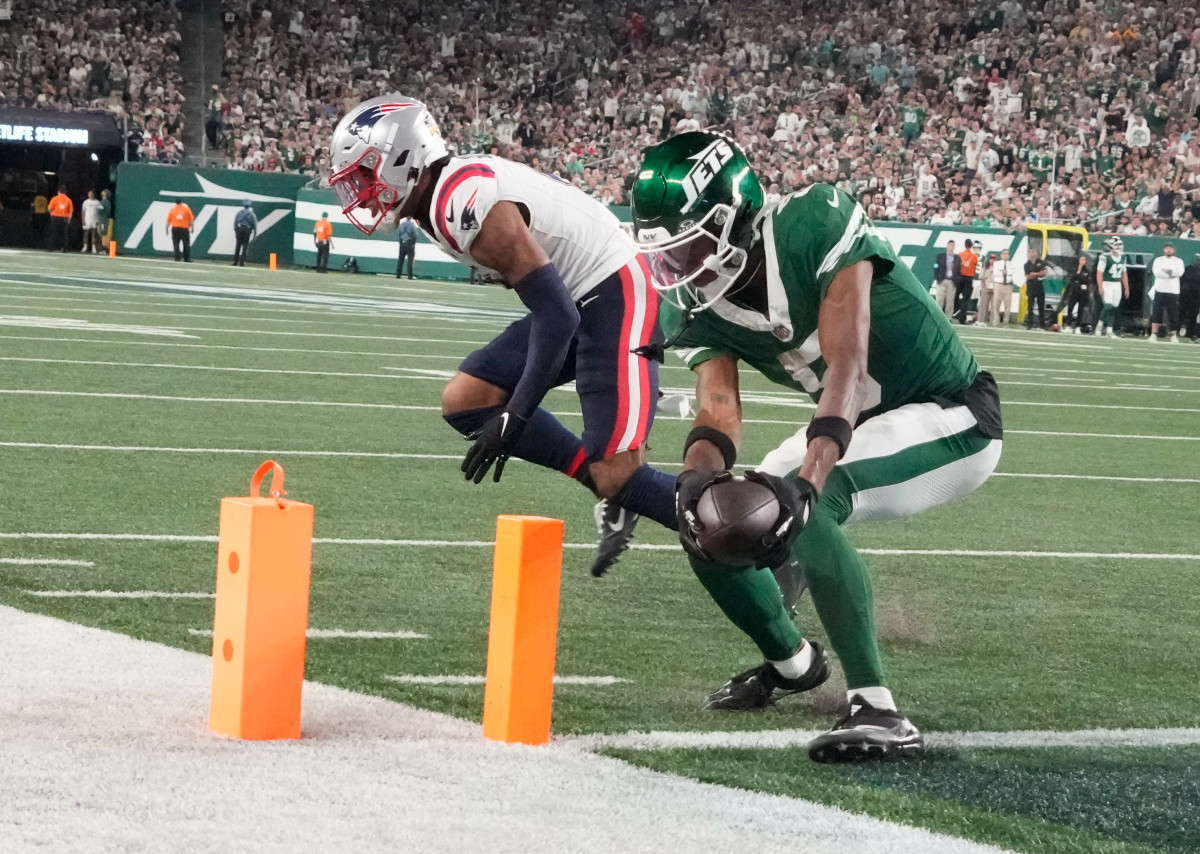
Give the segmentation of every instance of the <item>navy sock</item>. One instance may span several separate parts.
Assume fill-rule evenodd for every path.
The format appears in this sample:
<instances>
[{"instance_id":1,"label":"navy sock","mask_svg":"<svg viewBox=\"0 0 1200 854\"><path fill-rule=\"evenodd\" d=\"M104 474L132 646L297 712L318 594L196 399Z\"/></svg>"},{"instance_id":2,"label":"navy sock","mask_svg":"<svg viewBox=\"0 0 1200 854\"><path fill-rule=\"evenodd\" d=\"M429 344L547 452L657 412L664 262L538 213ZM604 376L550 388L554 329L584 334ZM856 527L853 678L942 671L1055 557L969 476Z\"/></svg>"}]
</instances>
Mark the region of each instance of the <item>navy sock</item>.
<instances>
[{"instance_id":1,"label":"navy sock","mask_svg":"<svg viewBox=\"0 0 1200 854\"><path fill-rule=\"evenodd\" d=\"M545 409L539 407L533 414L514 451L514 456L525 460L575 477L583 465L584 459L581 440ZM466 436L479 429L489 420L504 410L502 406L465 410L444 415L444 420L462 434Z\"/></svg>"},{"instance_id":2,"label":"navy sock","mask_svg":"<svg viewBox=\"0 0 1200 854\"><path fill-rule=\"evenodd\" d=\"M635 471L613 499L624 508L655 521L672 530L677 530L674 489L676 479L674 475L653 468L647 464L643 464Z\"/></svg>"}]
</instances>

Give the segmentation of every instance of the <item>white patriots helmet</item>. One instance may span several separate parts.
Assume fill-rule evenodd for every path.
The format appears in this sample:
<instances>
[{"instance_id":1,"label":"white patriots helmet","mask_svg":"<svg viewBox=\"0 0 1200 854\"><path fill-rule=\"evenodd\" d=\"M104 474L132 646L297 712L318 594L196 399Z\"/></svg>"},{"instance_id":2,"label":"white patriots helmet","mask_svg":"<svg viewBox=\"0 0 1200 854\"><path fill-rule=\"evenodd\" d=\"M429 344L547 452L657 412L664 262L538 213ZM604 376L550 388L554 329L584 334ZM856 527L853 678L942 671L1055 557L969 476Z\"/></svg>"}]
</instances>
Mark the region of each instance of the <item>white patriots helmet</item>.
<instances>
[{"instance_id":1,"label":"white patriots helmet","mask_svg":"<svg viewBox=\"0 0 1200 854\"><path fill-rule=\"evenodd\" d=\"M330 187L336 191L343 213L364 234L372 234L390 213L404 204L429 165L447 156L446 145L431 114L422 102L395 93L363 102L348 113L339 123L332 135Z\"/></svg>"}]
</instances>

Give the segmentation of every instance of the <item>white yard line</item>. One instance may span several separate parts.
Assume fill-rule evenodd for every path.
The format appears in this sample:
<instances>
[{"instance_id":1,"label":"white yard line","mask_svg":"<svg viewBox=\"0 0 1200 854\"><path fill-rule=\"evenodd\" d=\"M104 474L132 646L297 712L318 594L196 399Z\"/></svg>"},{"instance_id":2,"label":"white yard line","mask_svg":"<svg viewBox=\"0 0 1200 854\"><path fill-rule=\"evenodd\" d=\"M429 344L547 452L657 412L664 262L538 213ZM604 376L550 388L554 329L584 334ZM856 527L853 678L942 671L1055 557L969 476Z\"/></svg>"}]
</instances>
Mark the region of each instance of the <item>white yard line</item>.
<instances>
[{"instance_id":1,"label":"white yard line","mask_svg":"<svg viewBox=\"0 0 1200 854\"><path fill-rule=\"evenodd\" d=\"M211 599L216 594L205 592L178 592L156 591L70 590L24 590L26 595L42 598L91 598L114 599Z\"/></svg>"},{"instance_id":2,"label":"white yard line","mask_svg":"<svg viewBox=\"0 0 1200 854\"><path fill-rule=\"evenodd\" d=\"M1086 438L1098 438L1128 440L1192 441L1200 441L1200 436L1186 436L1135 434L1119 434L1059 431L1016 430L1005 428L1004 432L1006 436L1010 434Z\"/></svg>"},{"instance_id":3,"label":"white yard line","mask_svg":"<svg viewBox=\"0 0 1200 854\"><path fill-rule=\"evenodd\" d=\"M400 675L385 675L384 678L390 681L402 684L433 685L483 685L487 681L484 675L438 675L434 676L424 675L404 674ZM574 676L554 675L553 680L556 685L579 686L608 686L630 682L630 680L612 676Z\"/></svg>"},{"instance_id":4,"label":"white yard line","mask_svg":"<svg viewBox=\"0 0 1200 854\"><path fill-rule=\"evenodd\" d=\"M243 854L282 851L298 854L389 849L447 854L466 851L655 854L666 851L751 849L756 854L862 854L997 854L998 849L801 800L711 785L639 768L577 749L515 747L485 741L477 724L312 682L304 684L303 740L296 742L244 742L216 736L206 728L211 686L211 657L0 607L0 719L4 720L5 797L0 802L5 851L186 851L192 854Z\"/></svg>"},{"instance_id":5,"label":"white yard line","mask_svg":"<svg viewBox=\"0 0 1200 854\"><path fill-rule=\"evenodd\" d=\"M1200 745L1200 728L1167 728L1163 729L1097 729L1069 731L955 732L924 732L927 747L943 749L1017 749L1134 747L1143 748ZM769 730L732 732L672 732L666 731L634 732L606 735L564 736L556 739L556 743L590 750L619 749L646 751L677 749L775 749L803 748L821 732L816 730Z\"/></svg>"},{"instance_id":6,"label":"white yard line","mask_svg":"<svg viewBox=\"0 0 1200 854\"><path fill-rule=\"evenodd\" d=\"M310 628L305 632L308 639L428 639L429 635L403 630L395 631L359 630L331 629L316 629ZM210 629L188 629L188 634L194 636L212 637L214 631Z\"/></svg>"},{"instance_id":7,"label":"white yard line","mask_svg":"<svg viewBox=\"0 0 1200 854\"><path fill-rule=\"evenodd\" d=\"M931 549L894 549L860 548L860 554L880 556L938 556L994 558L1054 558L1096 560L1167 560L1200 561L1200 554L1013 550ZM0 532L0 539L21 540L88 540L111 541L185 542L217 542L217 535L145 534L49 532ZM490 540L395 539L387 538L336 538L314 537L312 541L315 545L452 548L492 548L496 544ZM675 544L632 543L630 549L645 551L677 551L680 547ZM595 542L564 543L564 549L591 550L595 548Z\"/></svg>"},{"instance_id":8,"label":"white yard line","mask_svg":"<svg viewBox=\"0 0 1200 854\"><path fill-rule=\"evenodd\" d=\"M30 566L53 566L76 567L83 567L87 568L94 567L94 562L83 560L59 559L27 558L0 558L0 564L7 565Z\"/></svg>"},{"instance_id":9,"label":"white yard line","mask_svg":"<svg viewBox=\"0 0 1200 854\"><path fill-rule=\"evenodd\" d=\"M363 408L393 410L431 411L440 412L441 406L408 405L358 402L317 401L270 399L185 396L106 392L91 392L33 389L0 389L0 395L54 396L164 401L169 402L266 405L304 406L343 408Z\"/></svg>"}]
</instances>

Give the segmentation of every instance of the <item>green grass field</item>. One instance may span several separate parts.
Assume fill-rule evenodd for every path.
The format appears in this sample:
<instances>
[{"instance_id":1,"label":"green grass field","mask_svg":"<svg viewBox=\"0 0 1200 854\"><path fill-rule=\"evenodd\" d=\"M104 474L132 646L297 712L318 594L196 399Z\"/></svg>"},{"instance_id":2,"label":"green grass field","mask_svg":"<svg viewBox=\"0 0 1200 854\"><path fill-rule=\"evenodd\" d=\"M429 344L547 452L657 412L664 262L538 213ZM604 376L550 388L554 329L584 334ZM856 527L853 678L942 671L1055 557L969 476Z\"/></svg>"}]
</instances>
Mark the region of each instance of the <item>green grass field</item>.
<instances>
[{"instance_id":1,"label":"green grass field","mask_svg":"<svg viewBox=\"0 0 1200 854\"><path fill-rule=\"evenodd\" d=\"M200 652L209 651L213 605L209 598L96 598L68 595L80 591L212 593L219 499L246 493L252 472L268 456L285 466L288 494L317 508L310 620L312 628L420 633L425 639L313 639L308 650L308 677L473 720L481 716L483 686L398 683L394 676L482 675L486 656L491 550L496 515L515 512L564 518L568 545L564 565L558 673L626 679L614 685L561 685L556 691L554 730L561 735L638 731L809 730L827 728L840 693L832 686L759 715L718 715L698 709L704 694L757 660L753 646L721 618L676 549L631 550L605 580L587 575L594 535L590 495L566 478L514 461L500 484L466 485L457 470L465 444L437 414L441 384L461 358L520 314L512 294L469 285L146 261L5 252L0 264L0 602ZM968 328L961 334L1001 384L1007 437L998 475L967 499L914 519L851 529L874 573L886 663L901 706L925 732L1005 733L1029 730L1197 728L1200 542L1200 346ZM847 768L814 766L801 748L612 750L629 761L717 783L805 797L1028 852L1200 851L1200 747L1157 745L1152 734L1144 746L983 748L936 749L919 761ZM743 374L748 465L806 423L812 408L753 374ZM662 415L653 430L651 459L673 470L690 422ZM582 424L570 389L551 392L546 404L573 428ZM638 543L669 547L675 536L643 521ZM669 360L663 386L688 389L690 373ZM798 619L812 637L822 633L806 601Z\"/></svg>"}]
</instances>

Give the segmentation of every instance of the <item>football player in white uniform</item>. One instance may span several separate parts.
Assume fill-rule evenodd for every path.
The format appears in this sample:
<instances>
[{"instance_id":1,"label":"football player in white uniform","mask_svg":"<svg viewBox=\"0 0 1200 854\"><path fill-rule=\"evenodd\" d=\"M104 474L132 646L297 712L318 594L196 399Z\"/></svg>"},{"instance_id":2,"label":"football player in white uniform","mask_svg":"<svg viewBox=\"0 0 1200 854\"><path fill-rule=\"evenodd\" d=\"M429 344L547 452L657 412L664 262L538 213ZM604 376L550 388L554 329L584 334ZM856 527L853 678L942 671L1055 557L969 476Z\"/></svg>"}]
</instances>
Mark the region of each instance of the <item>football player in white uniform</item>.
<instances>
[{"instance_id":1,"label":"football player in white uniform","mask_svg":"<svg viewBox=\"0 0 1200 854\"><path fill-rule=\"evenodd\" d=\"M430 113L422 103L397 94L365 101L342 118L331 139L332 185L345 215L367 235L386 222L411 217L448 255L497 279L513 290L531 312L463 361L442 394L444 420L473 442L460 468L468 480L480 483L494 463L494 480L499 480L506 460L514 456L560 471L584 483L602 499L596 510L602 540L591 572L601 576L627 547L637 515L645 515L674 529L674 477L645 464L645 448L658 397L658 366L651 354L661 351L657 315L658 300L644 259L609 210L567 182L495 156L451 157ZM539 404L547 390L574 379L585 419L582 438L575 435Z\"/></svg>"}]
</instances>

